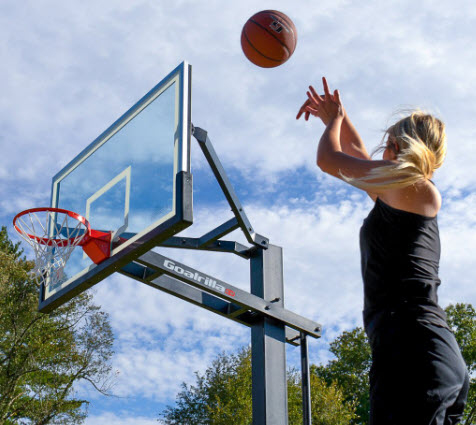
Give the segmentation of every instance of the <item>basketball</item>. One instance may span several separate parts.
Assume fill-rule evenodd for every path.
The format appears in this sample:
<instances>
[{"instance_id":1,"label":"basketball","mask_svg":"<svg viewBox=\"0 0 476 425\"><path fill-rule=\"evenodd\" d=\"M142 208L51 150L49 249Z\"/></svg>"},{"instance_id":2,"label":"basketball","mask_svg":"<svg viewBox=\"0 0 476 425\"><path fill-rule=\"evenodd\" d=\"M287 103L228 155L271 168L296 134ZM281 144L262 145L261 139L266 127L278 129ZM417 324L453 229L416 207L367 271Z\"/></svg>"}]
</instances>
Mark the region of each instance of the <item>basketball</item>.
<instances>
[{"instance_id":1,"label":"basketball","mask_svg":"<svg viewBox=\"0 0 476 425\"><path fill-rule=\"evenodd\" d=\"M241 36L241 46L246 57L254 64L260 67L267 68L271 68L276 67L286 62L291 56L295 49L297 41L297 31L292 21L288 16L281 12L272 10L265 10L255 14L247 20L243 28Z\"/></svg>"}]
</instances>

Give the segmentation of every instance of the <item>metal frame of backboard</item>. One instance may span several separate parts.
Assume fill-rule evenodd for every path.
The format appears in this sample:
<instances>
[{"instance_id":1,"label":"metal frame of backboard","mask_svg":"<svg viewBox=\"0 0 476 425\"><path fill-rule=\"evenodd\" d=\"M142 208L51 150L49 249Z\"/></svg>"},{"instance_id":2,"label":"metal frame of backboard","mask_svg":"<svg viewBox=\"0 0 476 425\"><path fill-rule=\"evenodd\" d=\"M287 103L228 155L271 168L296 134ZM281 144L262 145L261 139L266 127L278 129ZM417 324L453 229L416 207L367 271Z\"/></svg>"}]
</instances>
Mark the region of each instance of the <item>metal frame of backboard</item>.
<instances>
[{"instance_id":1,"label":"metal frame of backboard","mask_svg":"<svg viewBox=\"0 0 476 425\"><path fill-rule=\"evenodd\" d=\"M307 340L309 336L316 338L321 337L321 325L284 308L283 256L281 247L270 244L267 238L255 232L213 147L206 131L190 124L188 139L192 133L197 141L232 210L234 217L198 238L174 236L177 232L192 224L192 178L189 161L188 167L177 174L177 189L176 209L180 210L171 227L159 226L154 230L154 237L145 241L132 233L122 233L121 237L129 240L126 247L82 276L77 283L61 290L50 299L44 301L44 287L40 292L40 311L48 312L115 272L129 277L251 328L252 370L252 407L253 425L288 425L286 362L285 343L301 347L303 410L303 425L311 425L310 377ZM153 251L154 247L163 247L232 253L250 261L250 293L221 280ZM241 230L250 246L222 238L237 229ZM128 177L126 173L116 179Z\"/></svg>"},{"instance_id":2,"label":"metal frame of backboard","mask_svg":"<svg viewBox=\"0 0 476 425\"><path fill-rule=\"evenodd\" d=\"M191 117L191 65L184 61L144 96L59 172L52 179L51 207L57 207L59 200L59 188L63 179L67 176L109 140L169 87L176 83L179 102L176 113L176 127L174 146L175 153L174 160L174 173L175 177L173 194L172 211L152 224L143 231L128 239L125 243L114 245L110 257L99 265L92 264L63 283L60 288L50 292L48 286L41 284L39 310L46 313L50 311L109 276L158 244L191 225L193 221L192 198L192 176L190 172ZM123 179L127 182L128 170L126 169L103 187L102 192L105 192L118 181ZM88 200L88 206L99 196L96 192Z\"/></svg>"}]
</instances>

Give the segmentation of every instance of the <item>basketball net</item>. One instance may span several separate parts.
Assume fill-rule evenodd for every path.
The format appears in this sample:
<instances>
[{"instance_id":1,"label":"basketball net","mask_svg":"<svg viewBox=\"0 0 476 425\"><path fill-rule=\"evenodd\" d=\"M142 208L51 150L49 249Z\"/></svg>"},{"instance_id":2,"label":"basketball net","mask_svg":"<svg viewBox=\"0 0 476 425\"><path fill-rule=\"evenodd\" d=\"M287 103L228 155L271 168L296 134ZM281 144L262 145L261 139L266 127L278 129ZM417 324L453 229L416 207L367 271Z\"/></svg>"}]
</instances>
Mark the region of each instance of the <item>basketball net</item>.
<instances>
[{"instance_id":1,"label":"basketball net","mask_svg":"<svg viewBox=\"0 0 476 425\"><path fill-rule=\"evenodd\" d=\"M31 270L30 275L39 286L43 283L46 287L50 285L54 286L65 281L64 268L74 248L85 242L90 232L89 222L83 217L70 211L53 208L37 208L24 211L16 216L13 223L15 228L20 235L32 247L36 257L35 267Z\"/></svg>"}]
</instances>

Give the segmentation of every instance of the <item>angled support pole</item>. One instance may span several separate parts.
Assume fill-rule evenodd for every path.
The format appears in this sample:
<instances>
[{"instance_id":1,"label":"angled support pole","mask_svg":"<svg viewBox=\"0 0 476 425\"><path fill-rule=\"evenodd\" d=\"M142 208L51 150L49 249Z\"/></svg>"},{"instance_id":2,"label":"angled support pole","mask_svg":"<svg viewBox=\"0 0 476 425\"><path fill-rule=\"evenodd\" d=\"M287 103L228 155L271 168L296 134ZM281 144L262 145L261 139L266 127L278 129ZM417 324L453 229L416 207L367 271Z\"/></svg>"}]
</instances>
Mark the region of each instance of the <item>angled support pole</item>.
<instances>
[{"instance_id":1,"label":"angled support pole","mask_svg":"<svg viewBox=\"0 0 476 425\"><path fill-rule=\"evenodd\" d=\"M256 233L253 228L248 218L245 213L243 208L223 167L213 147L206 131L198 127L193 127L192 132L204 154L236 218L240 227L249 243L259 246L266 249L269 242L268 239Z\"/></svg>"},{"instance_id":2,"label":"angled support pole","mask_svg":"<svg viewBox=\"0 0 476 425\"><path fill-rule=\"evenodd\" d=\"M199 246L202 247L206 246L214 242L224 236L240 227L238 220L235 217L224 223L211 231L200 237L199 242Z\"/></svg>"}]
</instances>

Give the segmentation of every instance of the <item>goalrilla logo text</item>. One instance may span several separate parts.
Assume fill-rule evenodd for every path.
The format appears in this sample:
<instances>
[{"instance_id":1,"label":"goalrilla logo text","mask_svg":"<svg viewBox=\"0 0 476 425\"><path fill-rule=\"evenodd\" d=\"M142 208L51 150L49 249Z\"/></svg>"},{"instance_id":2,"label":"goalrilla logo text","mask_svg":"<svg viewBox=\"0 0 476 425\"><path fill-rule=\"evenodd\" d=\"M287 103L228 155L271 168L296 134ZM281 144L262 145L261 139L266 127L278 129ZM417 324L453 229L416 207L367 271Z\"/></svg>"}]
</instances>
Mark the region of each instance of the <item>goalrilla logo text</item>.
<instances>
[{"instance_id":1,"label":"goalrilla logo text","mask_svg":"<svg viewBox=\"0 0 476 425\"><path fill-rule=\"evenodd\" d=\"M223 293L229 296L236 296L234 291L219 284L214 280L210 278L201 275L197 272L193 273L181 267L176 265L173 261L169 260L165 260L164 265L167 269L172 270L179 274L183 275L211 288Z\"/></svg>"}]
</instances>

